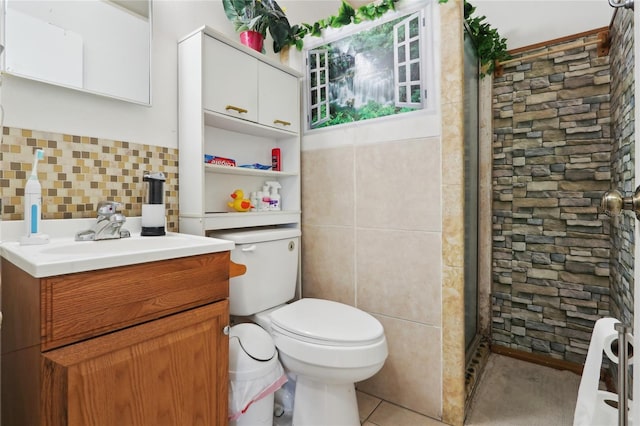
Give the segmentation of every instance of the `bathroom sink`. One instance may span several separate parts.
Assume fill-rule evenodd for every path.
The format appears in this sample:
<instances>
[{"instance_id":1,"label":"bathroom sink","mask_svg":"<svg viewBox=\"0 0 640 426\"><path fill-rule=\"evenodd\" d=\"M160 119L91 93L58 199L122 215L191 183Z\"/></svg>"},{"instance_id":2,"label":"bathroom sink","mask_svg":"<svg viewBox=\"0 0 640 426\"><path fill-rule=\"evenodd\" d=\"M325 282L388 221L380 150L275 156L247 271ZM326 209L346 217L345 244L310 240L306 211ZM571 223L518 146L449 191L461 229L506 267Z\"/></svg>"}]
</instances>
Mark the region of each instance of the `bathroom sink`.
<instances>
[{"instance_id":1,"label":"bathroom sink","mask_svg":"<svg viewBox=\"0 0 640 426\"><path fill-rule=\"evenodd\" d=\"M152 252L173 249L185 248L193 246L195 241L199 241L184 235L176 234L168 234L168 236L160 237L137 237L114 239L98 241L72 241L52 246L50 245L43 246L39 253L47 255L60 255L65 256L86 255L98 256L116 251L137 252ZM210 243L209 239L205 242Z\"/></svg>"},{"instance_id":2,"label":"bathroom sink","mask_svg":"<svg viewBox=\"0 0 640 426\"><path fill-rule=\"evenodd\" d=\"M234 243L226 240L176 233L167 233L167 235L150 237L133 236L128 238L94 241L76 241L71 238L52 238L49 244L23 246L16 242L6 242L0 246L2 256L31 275L37 278L149 262L230 250L234 248Z\"/></svg>"}]
</instances>

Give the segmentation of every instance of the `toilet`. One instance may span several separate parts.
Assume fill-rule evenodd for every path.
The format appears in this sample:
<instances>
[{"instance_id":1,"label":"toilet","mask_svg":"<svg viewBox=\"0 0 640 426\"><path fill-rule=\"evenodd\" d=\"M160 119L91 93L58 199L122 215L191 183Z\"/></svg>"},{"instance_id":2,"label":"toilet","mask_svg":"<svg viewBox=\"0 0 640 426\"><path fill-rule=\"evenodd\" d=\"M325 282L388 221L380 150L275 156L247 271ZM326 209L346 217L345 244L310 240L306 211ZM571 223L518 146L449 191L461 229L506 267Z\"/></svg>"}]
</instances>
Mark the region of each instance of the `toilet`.
<instances>
[{"instance_id":1,"label":"toilet","mask_svg":"<svg viewBox=\"0 0 640 426\"><path fill-rule=\"evenodd\" d=\"M359 426L360 422L354 384L371 377L381 369L388 355L387 343L382 325L373 316L352 306L328 300L304 298L288 303L294 298L298 272L300 230L292 228L266 228L213 233L213 237L234 241L237 247L231 252L231 261L247 266L246 273L230 279L230 312L232 316L248 317L269 332L278 351L280 361L288 372L296 377L295 394L293 408L293 426L332 425Z\"/></svg>"}]
</instances>

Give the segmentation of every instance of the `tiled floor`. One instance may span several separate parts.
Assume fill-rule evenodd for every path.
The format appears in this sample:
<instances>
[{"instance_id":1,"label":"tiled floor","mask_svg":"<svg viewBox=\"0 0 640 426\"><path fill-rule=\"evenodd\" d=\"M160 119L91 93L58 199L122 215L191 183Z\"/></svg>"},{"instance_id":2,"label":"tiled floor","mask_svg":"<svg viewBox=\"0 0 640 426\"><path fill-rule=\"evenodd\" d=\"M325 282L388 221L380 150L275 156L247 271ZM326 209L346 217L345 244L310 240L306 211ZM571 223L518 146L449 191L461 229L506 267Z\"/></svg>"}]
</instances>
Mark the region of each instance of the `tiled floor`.
<instances>
[{"instance_id":1,"label":"tiled floor","mask_svg":"<svg viewBox=\"0 0 640 426\"><path fill-rule=\"evenodd\" d=\"M360 419L363 426L397 426L401 425L422 426L442 426L443 423L417 413L382 400L373 396L357 391L357 395Z\"/></svg>"},{"instance_id":2,"label":"tiled floor","mask_svg":"<svg viewBox=\"0 0 640 426\"><path fill-rule=\"evenodd\" d=\"M492 354L489 364L481 378L472 401L470 412L465 422L466 426L571 426L580 377L575 374ZM357 392L360 419L363 426L443 426L441 422L359 391Z\"/></svg>"}]
</instances>

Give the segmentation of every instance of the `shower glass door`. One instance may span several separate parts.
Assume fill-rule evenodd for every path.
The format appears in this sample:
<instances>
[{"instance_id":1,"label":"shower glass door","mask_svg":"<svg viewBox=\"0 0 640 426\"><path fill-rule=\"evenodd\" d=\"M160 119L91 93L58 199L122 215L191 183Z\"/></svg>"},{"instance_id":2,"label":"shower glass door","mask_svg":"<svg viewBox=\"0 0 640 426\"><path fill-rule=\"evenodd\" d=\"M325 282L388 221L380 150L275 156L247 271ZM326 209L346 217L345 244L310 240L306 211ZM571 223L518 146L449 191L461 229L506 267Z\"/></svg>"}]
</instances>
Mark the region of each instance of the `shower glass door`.
<instances>
[{"instance_id":1,"label":"shower glass door","mask_svg":"<svg viewBox=\"0 0 640 426\"><path fill-rule=\"evenodd\" d=\"M465 209L464 213L465 239L465 256L464 260L465 282L465 347L469 353L470 346L474 343L478 327L478 196L478 145L479 139L478 120L479 63L474 46L468 34L465 30L464 49L464 144L465 168L464 172L465 188Z\"/></svg>"}]
</instances>

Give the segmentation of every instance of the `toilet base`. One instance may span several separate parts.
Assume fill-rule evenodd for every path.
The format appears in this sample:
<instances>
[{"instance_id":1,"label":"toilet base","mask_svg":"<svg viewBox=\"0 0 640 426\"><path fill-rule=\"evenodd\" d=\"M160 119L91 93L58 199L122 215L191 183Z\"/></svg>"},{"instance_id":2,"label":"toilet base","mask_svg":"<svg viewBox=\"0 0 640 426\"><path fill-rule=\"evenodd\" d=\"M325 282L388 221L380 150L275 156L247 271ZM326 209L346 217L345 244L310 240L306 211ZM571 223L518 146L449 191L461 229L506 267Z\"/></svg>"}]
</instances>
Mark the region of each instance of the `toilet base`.
<instances>
[{"instance_id":1,"label":"toilet base","mask_svg":"<svg viewBox=\"0 0 640 426\"><path fill-rule=\"evenodd\" d=\"M293 412L292 426L323 426L330 425L353 426L360 426L359 415L354 383L340 384L330 384L318 382L303 376L297 375Z\"/></svg>"}]
</instances>

